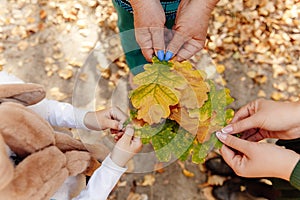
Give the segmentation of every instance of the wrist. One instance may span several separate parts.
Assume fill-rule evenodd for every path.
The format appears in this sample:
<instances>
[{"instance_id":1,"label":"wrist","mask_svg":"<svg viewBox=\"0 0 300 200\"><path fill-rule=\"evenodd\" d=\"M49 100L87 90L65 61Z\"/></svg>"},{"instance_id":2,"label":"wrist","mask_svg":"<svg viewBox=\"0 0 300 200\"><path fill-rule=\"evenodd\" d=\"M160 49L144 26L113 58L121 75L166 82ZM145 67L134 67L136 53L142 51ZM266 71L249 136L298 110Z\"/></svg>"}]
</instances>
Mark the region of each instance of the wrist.
<instances>
[{"instance_id":1,"label":"wrist","mask_svg":"<svg viewBox=\"0 0 300 200\"><path fill-rule=\"evenodd\" d=\"M93 130L100 130L99 121L98 123L97 117L95 112L87 112L84 118L84 124L88 129Z\"/></svg>"},{"instance_id":2,"label":"wrist","mask_svg":"<svg viewBox=\"0 0 300 200\"><path fill-rule=\"evenodd\" d=\"M278 177L279 178L281 178L285 180L290 181L290 179L293 173L295 168L299 161L300 157L300 155L292 150L287 149L285 150L290 152L287 155L286 153L286 158L289 158L286 161L282 160L282 163L286 165L279 169L278 168L278 172L281 173Z\"/></svg>"},{"instance_id":3,"label":"wrist","mask_svg":"<svg viewBox=\"0 0 300 200\"><path fill-rule=\"evenodd\" d=\"M119 159L115 157L113 153L110 155L110 158L114 164L115 164L120 167L124 168L127 162L124 163L122 160L122 159L119 158Z\"/></svg>"}]
</instances>

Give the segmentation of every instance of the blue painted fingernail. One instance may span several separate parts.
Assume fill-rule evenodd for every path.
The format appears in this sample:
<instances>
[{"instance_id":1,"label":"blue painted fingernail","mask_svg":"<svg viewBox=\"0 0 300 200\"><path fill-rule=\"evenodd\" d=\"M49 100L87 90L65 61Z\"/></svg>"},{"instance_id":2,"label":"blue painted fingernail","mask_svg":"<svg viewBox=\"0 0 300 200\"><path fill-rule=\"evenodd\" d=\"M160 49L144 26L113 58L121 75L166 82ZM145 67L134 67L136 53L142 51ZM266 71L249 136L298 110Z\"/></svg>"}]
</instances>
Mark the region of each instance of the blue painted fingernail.
<instances>
[{"instance_id":1,"label":"blue painted fingernail","mask_svg":"<svg viewBox=\"0 0 300 200\"><path fill-rule=\"evenodd\" d=\"M157 52L157 56L160 61L163 61L164 59L164 50L160 50Z\"/></svg>"},{"instance_id":2,"label":"blue painted fingernail","mask_svg":"<svg viewBox=\"0 0 300 200\"><path fill-rule=\"evenodd\" d=\"M167 51L165 57L165 61L169 61L173 56L173 53L169 51Z\"/></svg>"}]
</instances>

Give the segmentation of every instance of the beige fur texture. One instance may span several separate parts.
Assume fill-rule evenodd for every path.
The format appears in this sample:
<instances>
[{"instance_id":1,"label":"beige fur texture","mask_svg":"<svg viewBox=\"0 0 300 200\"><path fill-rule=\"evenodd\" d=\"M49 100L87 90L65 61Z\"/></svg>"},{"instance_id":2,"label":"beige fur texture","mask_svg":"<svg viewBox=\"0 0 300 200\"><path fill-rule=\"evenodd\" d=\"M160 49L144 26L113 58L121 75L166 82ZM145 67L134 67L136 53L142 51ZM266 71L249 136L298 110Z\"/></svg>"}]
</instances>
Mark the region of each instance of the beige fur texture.
<instances>
[{"instance_id":1,"label":"beige fur texture","mask_svg":"<svg viewBox=\"0 0 300 200\"><path fill-rule=\"evenodd\" d=\"M69 176L75 176L79 174L85 173L87 169L89 174L93 173L91 169L95 170L98 161L90 156L92 155L81 141L75 139L69 135L61 133L55 133L52 128L47 122L34 112L23 105L31 105L43 99L45 95L43 88L41 86L32 84L17 84L15 85L0 85L0 200L42 200L49 199L59 188ZM8 157L7 152L7 147L24 159L15 167ZM10 100L14 102L6 102Z\"/></svg>"}]
</instances>

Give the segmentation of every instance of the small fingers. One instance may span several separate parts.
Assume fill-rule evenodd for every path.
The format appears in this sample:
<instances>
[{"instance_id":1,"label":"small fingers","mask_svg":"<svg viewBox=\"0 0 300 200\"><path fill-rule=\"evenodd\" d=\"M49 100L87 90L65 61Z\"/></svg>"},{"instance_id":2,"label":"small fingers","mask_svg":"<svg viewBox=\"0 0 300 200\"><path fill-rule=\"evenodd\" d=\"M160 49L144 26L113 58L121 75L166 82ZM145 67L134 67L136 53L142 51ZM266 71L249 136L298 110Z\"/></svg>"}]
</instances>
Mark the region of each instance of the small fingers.
<instances>
[{"instance_id":1,"label":"small fingers","mask_svg":"<svg viewBox=\"0 0 300 200\"><path fill-rule=\"evenodd\" d=\"M123 126L123 125L127 119L128 118L126 114L123 112L117 107L113 107L110 111L111 111L110 114L113 119L118 121L118 123L117 121L118 125L117 129L119 130L122 130Z\"/></svg>"},{"instance_id":2,"label":"small fingers","mask_svg":"<svg viewBox=\"0 0 300 200\"><path fill-rule=\"evenodd\" d=\"M134 135L134 130L132 126L128 125L127 127L126 125L125 133L123 135L121 139L123 142L130 143Z\"/></svg>"},{"instance_id":3,"label":"small fingers","mask_svg":"<svg viewBox=\"0 0 300 200\"><path fill-rule=\"evenodd\" d=\"M139 152L141 149L143 145L142 144L140 137L134 137L132 141L132 146L134 150L135 153Z\"/></svg>"}]
</instances>

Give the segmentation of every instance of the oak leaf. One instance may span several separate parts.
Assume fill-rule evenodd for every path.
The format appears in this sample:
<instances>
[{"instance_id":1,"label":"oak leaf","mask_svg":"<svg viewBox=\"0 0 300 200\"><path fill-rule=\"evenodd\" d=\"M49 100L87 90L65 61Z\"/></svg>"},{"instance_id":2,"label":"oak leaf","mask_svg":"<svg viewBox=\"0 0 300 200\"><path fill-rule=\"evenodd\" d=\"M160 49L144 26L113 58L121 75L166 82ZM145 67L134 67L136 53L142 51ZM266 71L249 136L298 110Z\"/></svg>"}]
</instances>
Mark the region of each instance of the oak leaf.
<instances>
[{"instance_id":1,"label":"oak leaf","mask_svg":"<svg viewBox=\"0 0 300 200\"><path fill-rule=\"evenodd\" d=\"M185 107L189 109L200 108L208 98L207 92L208 93L209 92L209 88L207 83L205 81L205 73L202 71L194 69L190 62L185 61L183 62L174 62L174 63L173 67L176 72L184 77L187 82L188 86L180 91L181 93L180 105Z\"/></svg>"},{"instance_id":2,"label":"oak leaf","mask_svg":"<svg viewBox=\"0 0 300 200\"><path fill-rule=\"evenodd\" d=\"M168 107L178 104L180 96L179 92L175 89L178 89L186 87L186 83L183 77L173 72L170 66L157 63L152 64L154 65L145 65L145 72L141 73L134 77L134 83L140 86L129 94L129 98L130 97L132 105L138 110L137 119L142 119L146 122L150 124L159 123L161 119L169 117L170 113L170 108Z\"/></svg>"}]
</instances>

